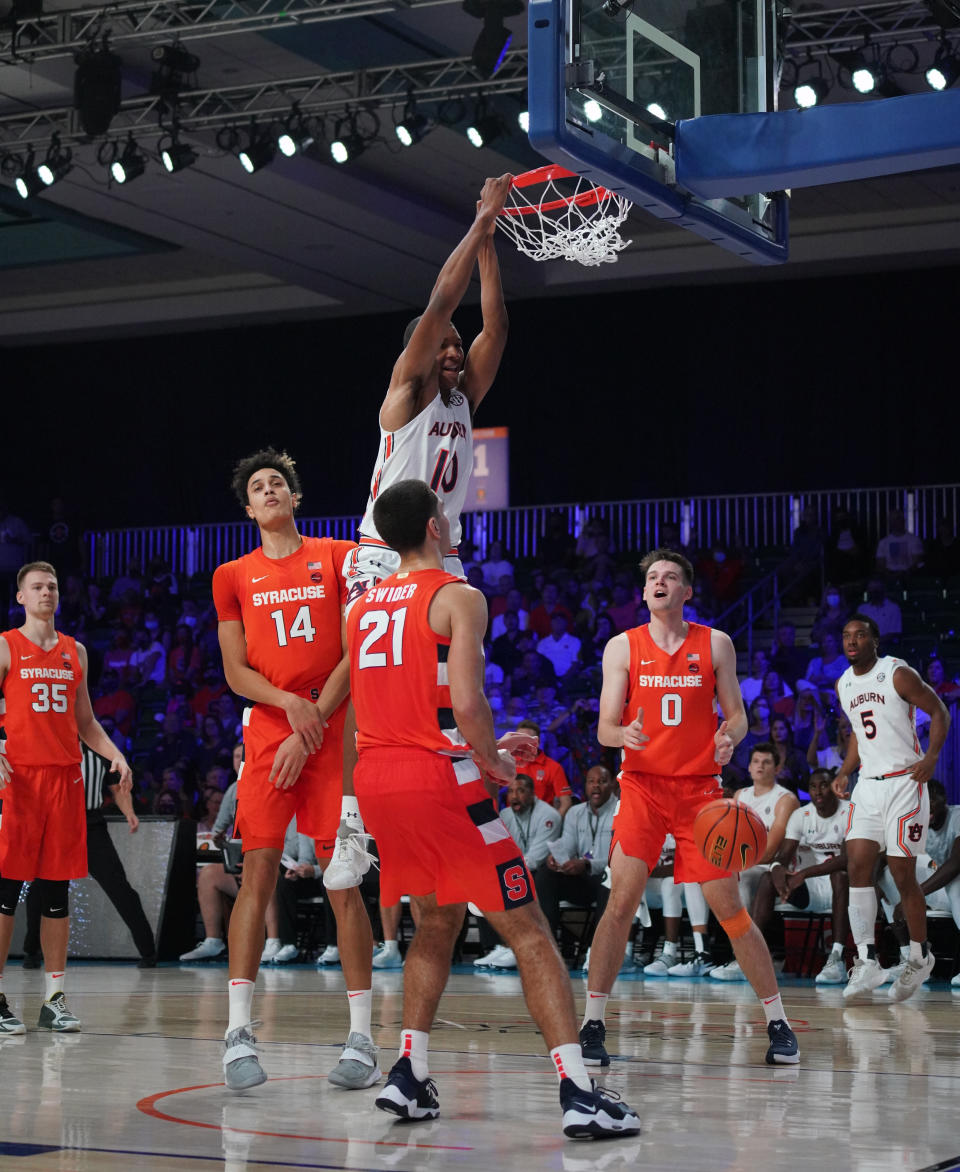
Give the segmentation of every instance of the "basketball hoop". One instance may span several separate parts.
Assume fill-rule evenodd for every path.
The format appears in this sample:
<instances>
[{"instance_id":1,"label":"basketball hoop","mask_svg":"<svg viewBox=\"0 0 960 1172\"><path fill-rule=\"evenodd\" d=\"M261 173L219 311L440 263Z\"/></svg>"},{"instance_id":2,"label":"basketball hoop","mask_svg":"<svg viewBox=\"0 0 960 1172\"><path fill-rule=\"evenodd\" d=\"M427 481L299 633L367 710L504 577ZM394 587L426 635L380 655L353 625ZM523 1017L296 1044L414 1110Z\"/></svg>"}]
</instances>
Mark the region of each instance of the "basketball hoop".
<instances>
[{"instance_id":1,"label":"basketball hoop","mask_svg":"<svg viewBox=\"0 0 960 1172\"><path fill-rule=\"evenodd\" d=\"M563 259L590 266L617 261L619 252L630 243L621 237L618 230L633 206L630 201L562 167L548 165L514 177L506 204L496 222L512 240L520 252L537 261ZM527 198L526 189L531 189L532 198Z\"/></svg>"}]
</instances>

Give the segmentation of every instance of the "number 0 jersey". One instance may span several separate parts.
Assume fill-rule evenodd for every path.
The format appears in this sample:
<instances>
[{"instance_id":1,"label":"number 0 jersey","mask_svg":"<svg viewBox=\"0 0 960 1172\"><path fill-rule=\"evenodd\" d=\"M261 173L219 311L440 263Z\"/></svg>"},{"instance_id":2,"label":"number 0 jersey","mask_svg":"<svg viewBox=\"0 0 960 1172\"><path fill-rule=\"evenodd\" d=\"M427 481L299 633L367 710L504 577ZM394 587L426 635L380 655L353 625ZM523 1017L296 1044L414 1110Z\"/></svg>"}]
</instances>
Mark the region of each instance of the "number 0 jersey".
<instances>
[{"instance_id":1,"label":"number 0 jersey","mask_svg":"<svg viewBox=\"0 0 960 1172\"><path fill-rule=\"evenodd\" d=\"M439 394L413 419L395 432L387 432L380 426L381 440L372 478L367 506L360 527L361 538L381 539L373 521L373 509L376 498L386 488L402 480L410 478L426 481L442 499L451 530L451 545L455 548L459 542L462 530L460 516L464 506L473 464L472 425L469 401L463 391L455 390L450 394L449 405L445 405Z\"/></svg>"},{"instance_id":2,"label":"number 0 jersey","mask_svg":"<svg viewBox=\"0 0 960 1172\"><path fill-rule=\"evenodd\" d=\"M478 773L453 716L447 673L448 640L432 630L428 618L429 605L439 589L452 582L468 590L464 581L440 569L391 574L354 603L347 617L347 633L350 662L351 695L357 715L357 750L382 747L414 747L463 758L475 778Z\"/></svg>"},{"instance_id":3,"label":"number 0 jersey","mask_svg":"<svg viewBox=\"0 0 960 1172\"><path fill-rule=\"evenodd\" d=\"M711 652L711 628L691 621L686 639L676 652L670 655L657 646L650 635L649 624L627 630L629 646L629 679L622 724L627 726L643 709L643 731L650 739L642 750L623 749L623 771L668 776L704 776L717 774L715 736L717 725L716 681Z\"/></svg>"},{"instance_id":4,"label":"number 0 jersey","mask_svg":"<svg viewBox=\"0 0 960 1172\"><path fill-rule=\"evenodd\" d=\"M277 687L315 701L329 674L341 660L341 611L346 595L344 561L355 547L352 542L305 536L298 551L284 558L270 559L261 548L217 568L212 581L213 596L219 621L242 621L249 665Z\"/></svg>"},{"instance_id":5,"label":"number 0 jersey","mask_svg":"<svg viewBox=\"0 0 960 1172\"><path fill-rule=\"evenodd\" d=\"M82 670L75 639L58 632L58 643L46 653L19 630L9 630L2 634L10 649L11 664L2 684L3 695L0 706L0 751L6 755L12 766L23 766L80 765L81 752L75 709L77 688L82 678Z\"/></svg>"},{"instance_id":6,"label":"number 0 jersey","mask_svg":"<svg viewBox=\"0 0 960 1172\"><path fill-rule=\"evenodd\" d=\"M877 659L870 672L856 675L851 665L837 681L838 697L856 735L860 761L860 778L883 778L900 776L908 772L922 756L916 734L914 706L902 699L895 689L893 679L896 667L907 666L900 658L888 656Z\"/></svg>"}]
</instances>

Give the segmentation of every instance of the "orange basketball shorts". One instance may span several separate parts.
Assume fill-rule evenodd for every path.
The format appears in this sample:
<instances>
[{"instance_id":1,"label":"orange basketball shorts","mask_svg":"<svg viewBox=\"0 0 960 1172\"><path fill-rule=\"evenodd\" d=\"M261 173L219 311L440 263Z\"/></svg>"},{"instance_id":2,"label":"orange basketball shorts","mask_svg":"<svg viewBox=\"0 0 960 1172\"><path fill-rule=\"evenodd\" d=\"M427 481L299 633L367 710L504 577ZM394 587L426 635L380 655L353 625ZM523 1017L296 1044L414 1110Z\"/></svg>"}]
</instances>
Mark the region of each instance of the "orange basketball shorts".
<instances>
[{"instance_id":1,"label":"orange basketball shorts","mask_svg":"<svg viewBox=\"0 0 960 1172\"><path fill-rule=\"evenodd\" d=\"M329 719L321 749L309 756L294 787L279 790L269 777L277 749L292 731L282 709L258 704L244 712L244 761L237 788L237 830L245 851L262 848L282 848L286 828L296 815L298 832L315 838L318 858L328 857L332 854L340 819L342 791L343 733L347 705L345 701Z\"/></svg>"},{"instance_id":2,"label":"orange basketball shorts","mask_svg":"<svg viewBox=\"0 0 960 1172\"><path fill-rule=\"evenodd\" d=\"M0 876L6 879L30 881L34 879L65 880L85 877L88 873L84 784L79 763L68 766L14 766L11 780L1 793L3 807L0 822Z\"/></svg>"},{"instance_id":3,"label":"orange basketball shorts","mask_svg":"<svg viewBox=\"0 0 960 1172\"><path fill-rule=\"evenodd\" d=\"M611 850L619 843L626 856L643 860L651 871L656 866L667 834L672 834L676 842L674 882L703 882L729 876L704 858L693 841L693 822L700 807L723 796L719 780L712 776L695 776L675 777L623 771L619 776L621 791L620 805L614 818Z\"/></svg>"},{"instance_id":4,"label":"orange basketball shorts","mask_svg":"<svg viewBox=\"0 0 960 1172\"><path fill-rule=\"evenodd\" d=\"M535 888L520 851L501 820L475 766L467 759L458 778L452 759L430 751L411 748L363 749L354 772L354 785L365 827L375 837L381 864L381 902L390 907L405 894L419 896L435 893L438 904L474 902L482 911L499 912L524 905L535 898Z\"/></svg>"}]
</instances>

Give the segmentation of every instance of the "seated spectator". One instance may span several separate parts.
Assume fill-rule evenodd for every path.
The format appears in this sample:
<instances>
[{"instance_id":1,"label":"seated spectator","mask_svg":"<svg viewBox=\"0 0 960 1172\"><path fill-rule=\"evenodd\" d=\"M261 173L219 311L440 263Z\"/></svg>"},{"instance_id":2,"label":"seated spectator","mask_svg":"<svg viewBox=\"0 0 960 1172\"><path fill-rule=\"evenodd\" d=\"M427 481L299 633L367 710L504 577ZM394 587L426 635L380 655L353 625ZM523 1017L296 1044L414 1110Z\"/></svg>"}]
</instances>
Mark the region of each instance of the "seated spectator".
<instances>
[{"instance_id":1,"label":"seated spectator","mask_svg":"<svg viewBox=\"0 0 960 1172\"><path fill-rule=\"evenodd\" d=\"M110 602L119 602L126 594L131 593L138 597L142 596L143 586L143 578L139 561L134 559L129 562L125 571L115 579L111 587L108 597Z\"/></svg>"},{"instance_id":2,"label":"seated spectator","mask_svg":"<svg viewBox=\"0 0 960 1172\"><path fill-rule=\"evenodd\" d=\"M740 771L743 778L747 776L748 765L752 748L756 744L770 741L770 725L771 707L767 699L761 694L747 707L748 728L746 733L735 749L731 763Z\"/></svg>"},{"instance_id":3,"label":"seated spectator","mask_svg":"<svg viewBox=\"0 0 960 1172\"><path fill-rule=\"evenodd\" d=\"M533 778L525 773L518 773L508 787L507 804L500 816L521 852L525 863L531 874L545 861L550 852L551 843L560 835L563 820L557 809L536 797ZM512 951L504 946L485 918L478 918L478 925L481 954L474 963L477 967L516 968L516 960Z\"/></svg>"},{"instance_id":4,"label":"seated spectator","mask_svg":"<svg viewBox=\"0 0 960 1172\"><path fill-rule=\"evenodd\" d=\"M132 663L133 651L130 631L123 626L115 631L111 646L105 653L103 659L103 665L104 671L114 671L122 685L137 683L136 669Z\"/></svg>"},{"instance_id":5,"label":"seated spectator","mask_svg":"<svg viewBox=\"0 0 960 1172\"><path fill-rule=\"evenodd\" d=\"M807 750L807 761L811 768L839 770L845 760L852 728L848 718L842 709L830 710L829 717L818 713L816 719L816 734L811 740ZM851 777L851 785L855 784L856 773Z\"/></svg>"},{"instance_id":6,"label":"seated spectator","mask_svg":"<svg viewBox=\"0 0 960 1172\"><path fill-rule=\"evenodd\" d=\"M838 644L842 641L842 630L851 611L839 589L828 583L824 590L819 611L811 629L811 644L822 649L824 637L828 634L832 635Z\"/></svg>"},{"instance_id":7,"label":"seated spectator","mask_svg":"<svg viewBox=\"0 0 960 1172\"><path fill-rule=\"evenodd\" d=\"M136 703L131 693L122 686L116 670L105 670L96 691L96 698L93 702L93 711L98 718L111 717L124 736L129 736L132 730L136 709Z\"/></svg>"},{"instance_id":8,"label":"seated spectator","mask_svg":"<svg viewBox=\"0 0 960 1172\"><path fill-rule=\"evenodd\" d=\"M937 522L935 536L929 543L924 561L924 572L946 580L960 574L960 541L957 537L955 527L947 517L940 517Z\"/></svg>"},{"instance_id":9,"label":"seated spectator","mask_svg":"<svg viewBox=\"0 0 960 1172\"><path fill-rule=\"evenodd\" d=\"M488 593L488 615L491 623L507 609L507 601L509 592L515 588L513 574L504 574L499 579L492 591Z\"/></svg>"},{"instance_id":10,"label":"seated spectator","mask_svg":"<svg viewBox=\"0 0 960 1172\"><path fill-rule=\"evenodd\" d=\"M533 779L536 795L538 799L554 806L563 817L572 805L572 795L568 779L561 765L555 760L545 754L541 745L535 758L529 761L522 755L516 755L517 767ZM541 738L541 727L533 720L525 719L516 726L518 731L526 730Z\"/></svg>"},{"instance_id":11,"label":"seated spectator","mask_svg":"<svg viewBox=\"0 0 960 1172\"><path fill-rule=\"evenodd\" d=\"M606 609L618 633L638 625L638 601L634 586L618 580L613 586L611 602Z\"/></svg>"},{"instance_id":12,"label":"seated spectator","mask_svg":"<svg viewBox=\"0 0 960 1172\"><path fill-rule=\"evenodd\" d=\"M198 836L202 834L212 834L214 830L214 825L223 802L224 794L221 789L214 787L207 787L202 792L197 810L197 830Z\"/></svg>"},{"instance_id":13,"label":"seated spectator","mask_svg":"<svg viewBox=\"0 0 960 1172\"><path fill-rule=\"evenodd\" d=\"M948 705L960 700L960 683L948 677L943 662L937 657L933 657L928 662L925 673L926 680L944 703Z\"/></svg>"},{"instance_id":14,"label":"seated spectator","mask_svg":"<svg viewBox=\"0 0 960 1172\"><path fill-rule=\"evenodd\" d=\"M594 625L593 632L581 642L580 658L583 668L601 664L604 649L611 638L617 633L612 619L606 611L597 614Z\"/></svg>"},{"instance_id":15,"label":"seated spectator","mask_svg":"<svg viewBox=\"0 0 960 1172\"><path fill-rule=\"evenodd\" d=\"M560 511L553 511L547 516L544 536L539 539L536 559L538 564L551 570L570 568L573 564L576 554L576 543L569 531L568 519L565 513Z\"/></svg>"},{"instance_id":16,"label":"seated spectator","mask_svg":"<svg viewBox=\"0 0 960 1172\"><path fill-rule=\"evenodd\" d=\"M66 631L73 631L81 628L90 612L88 592L81 576L77 574L67 574L61 588L58 621Z\"/></svg>"},{"instance_id":17,"label":"seated spectator","mask_svg":"<svg viewBox=\"0 0 960 1172\"><path fill-rule=\"evenodd\" d=\"M724 609L734 601L738 593L745 566L743 559L738 553L729 553L719 543L715 543L710 551L700 558L696 565L696 575L698 582L702 582L710 598L714 600L720 609Z\"/></svg>"},{"instance_id":18,"label":"seated spectator","mask_svg":"<svg viewBox=\"0 0 960 1172\"><path fill-rule=\"evenodd\" d=\"M474 564L465 573L467 583L482 593L486 596L490 593L490 589L487 585L483 577L483 572L480 565Z\"/></svg>"},{"instance_id":19,"label":"seated spectator","mask_svg":"<svg viewBox=\"0 0 960 1172\"><path fill-rule=\"evenodd\" d=\"M831 786L832 774L830 770L816 769L810 778L810 802L794 811L790 816L782 843L770 868L761 878L750 910L754 921L763 932L771 919L778 899L800 910L821 914L831 913L832 948L823 968L816 978L817 984L844 984L848 977L843 955L848 932L849 885L847 876L845 839L851 802L837 798Z\"/></svg>"},{"instance_id":20,"label":"seated spectator","mask_svg":"<svg viewBox=\"0 0 960 1172\"><path fill-rule=\"evenodd\" d=\"M173 643L169 651L167 661L167 683L171 685L184 683L194 687L199 678L202 667L202 657L199 649L194 646L191 629L187 624L180 624L175 629Z\"/></svg>"},{"instance_id":21,"label":"seated spectator","mask_svg":"<svg viewBox=\"0 0 960 1172\"><path fill-rule=\"evenodd\" d=\"M907 574L923 562L924 554L923 543L917 535L907 531L903 510L892 510L889 516L889 532L878 544L876 550L876 566L879 573L897 576Z\"/></svg>"},{"instance_id":22,"label":"seated spectator","mask_svg":"<svg viewBox=\"0 0 960 1172\"><path fill-rule=\"evenodd\" d=\"M599 516L591 516L584 523L576 542L575 551L577 558L586 561L596 556L599 551L609 548L609 531L607 523Z\"/></svg>"},{"instance_id":23,"label":"seated spectator","mask_svg":"<svg viewBox=\"0 0 960 1172\"><path fill-rule=\"evenodd\" d=\"M899 636L902 632L902 613L899 605L887 597L884 582L878 578L873 578L868 582L867 591L868 600L860 605L858 609L860 613L874 620L877 625L880 636Z\"/></svg>"},{"instance_id":24,"label":"seated spectator","mask_svg":"<svg viewBox=\"0 0 960 1172\"><path fill-rule=\"evenodd\" d=\"M597 534L593 541L595 552L584 561L581 570L581 576L588 579L608 579L613 573L616 567L616 562L612 552L612 542L608 532Z\"/></svg>"},{"instance_id":25,"label":"seated spectator","mask_svg":"<svg viewBox=\"0 0 960 1172\"><path fill-rule=\"evenodd\" d=\"M512 580L513 574L513 565L505 559L502 542L493 539L490 544L487 557L481 564L484 582L489 589L497 587L503 575L508 575Z\"/></svg>"},{"instance_id":26,"label":"seated spectator","mask_svg":"<svg viewBox=\"0 0 960 1172\"><path fill-rule=\"evenodd\" d=\"M498 738L508 731L514 730L526 719L528 706L525 698L521 696L511 696L506 703L506 707L500 712L494 714L494 725Z\"/></svg>"},{"instance_id":27,"label":"seated spectator","mask_svg":"<svg viewBox=\"0 0 960 1172\"><path fill-rule=\"evenodd\" d=\"M826 555L826 564L827 572L831 580L843 584L859 582L867 571L866 543L859 527L847 509L839 508L833 515L831 526L831 534Z\"/></svg>"},{"instance_id":28,"label":"seated spectator","mask_svg":"<svg viewBox=\"0 0 960 1172\"><path fill-rule=\"evenodd\" d=\"M551 632L551 620L554 613L559 612L565 615L569 624L573 624L573 615L560 599L560 589L556 582L549 581L544 584L540 602L530 611L529 622L529 628L538 639L546 638Z\"/></svg>"},{"instance_id":29,"label":"seated spectator","mask_svg":"<svg viewBox=\"0 0 960 1172\"><path fill-rule=\"evenodd\" d=\"M214 702L215 714L230 739L235 741L242 740L242 728L241 719L237 704L232 694L227 690Z\"/></svg>"},{"instance_id":30,"label":"seated spectator","mask_svg":"<svg viewBox=\"0 0 960 1172\"><path fill-rule=\"evenodd\" d=\"M216 789L224 793L231 782L231 771L225 759L210 765L203 774L204 789Z\"/></svg>"},{"instance_id":31,"label":"seated spectator","mask_svg":"<svg viewBox=\"0 0 960 1172\"><path fill-rule=\"evenodd\" d=\"M818 692L814 687L802 679L798 684L795 709L792 724L795 747L805 755L810 743L817 735L817 718L822 710Z\"/></svg>"},{"instance_id":32,"label":"seated spectator","mask_svg":"<svg viewBox=\"0 0 960 1172\"><path fill-rule=\"evenodd\" d=\"M179 716L169 712L163 719L162 730L145 763L145 768L155 776L161 775L164 769L169 766L187 768L191 767L196 757L196 745L192 736L184 730Z\"/></svg>"},{"instance_id":33,"label":"seated spectator","mask_svg":"<svg viewBox=\"0 0 960 1172\"><path fill-rule=\"evenodd\" d=\"M550 661L559 680L577 669L582 641L569 633L567 615L558 610L551 615L551 633L537 643L537 653Z\"/></svg>"},{"instance_id":34,"label":"seated spectator","mask_svg":"<svg viewBox=\"0 0 960 1172\"><path fill-rule=\"evenodd\" d=\"M770 660L770 667L778 672L782 680L792 689L797 679L803 676L809 657L809 652L796 645L796 628L792 622L782 622L779 626L771 649Z\"/></svg>"},{"instance_id":35,"label":"seated spectator","mask_svg":"<svg viewBox=\"0 0 960 1172\"><path fill-rule=\"evenodd\" d=\"M821 690L829 693L834 691L836 682L850 664L840 650L840 639L832 632L827 632L822 635L820 654L810 660L804 673L804 679Z\"/></svg>"},{"instance_id":36,"label":"seated spectator","mask_svg":"<svg viewBox=\"0 0 960 1172\"><path fill-rule=\"evenodd\" d=\"M112 717L108 716L98 717L105 732L112 742L127 756L131 751L132 742L130 737L124 735L116 726Z\"/></svg>"},{"instance_id":37,"label":"seated spectator","mask_svg":"<svg viewBox=\"0 0 960 1172\"><path fill-rule=\"evenodd\" d=\"M187 818L191 816L190 804L185 794L181 791L164 787L158 791L153 800L151 812L155 815L172 816L179 818Z\"/></svg>"},{"instance_id":38,"label":"seated spectator","mask_svg":"<svg viewBox=\"0 0 960 1172\"><path fill-rule=\"evenodd\" d=\"M523 599L520 590L512 586L505 594L505 605L502 611L493 618L491 626L491 638L495 640L506 631L505 615L509 612L515 614L518 621L518 630L525 631L529 625L529 614L523 607Z\"/></svg>"},{"instance_id":39,"label":"seated spectator","mask_svg":"<svg viewBox=\"0 0 960 1172\"><path fill-rule=\"evenodd\" d=\"M134 630L133 641L134 648L130 658L129 664L133 674L132 685L138 687L150 684L160 686L166 681L166 650L153 632L142 626Z\"/></svg>"},{"instance_id":40,"label":"seated spectator","mask_svg":"<svg viewBox=\"0 0 960 1172\"><path fill-rule=\"evenodd\" d=\"M491 645L491 659L509 675L522 663L523 654L519 645L524 636L519 625L519 616L514 612L509 610L498 616L497 623L502 623L503 632L493 638Z\"/></svg>"},{"instance_id":41,"label":"seated spectator","mask_svg":"<svg viewBox=\"0 0 960 1172\"><path fill-rule=\"evenodd\" d=\"M172 573L168 564L162 557L154 557L148 567L145 588L145 595L150 605L155 609L168 610L173 599L177 596L179 592L177 579Z\"/></svg>"},{"instance_id":42,"label":"seated spectator","mask_svg":"<svg viewBox=\"0 0 960 1172\"><path fill-rule=\"evenodd\" d=\"M528 696L536 691L544 683L556 683L556 672L550 660L535 651L528 651L523 654L520 665L514 668L511 673L511 689L514 695L523 695Z\"/></svg>"},{"instance_id":43,"label":"seated spectator","mask_svg":"<svg viewBox=\"0 0 960 1172\"><path fill-rule=\"evenodd\" d=\"M190 961L211 959L221 956L225 950L226 923L223 907L223 898L235 901L239 888L237 877L225 871L222 863L208 863L199 868L197 879L197 895L206 938L197 946L179 957L181 961ZM236 819L236 781L223 796L220 810L213 823L214 844L220 848L231 832Z\"/></svg>"},{"instance_id":44,"label":"seated spectator","mask_svg":"<svg viewBox=\"0 0 960 1172\"><path fill-rule=\"evenodd\" d=\"M597 918L602 915L609 893L603 882L611 846L613 817L617 802L614 780L609 770L603 765L595 765L587 772L585 784L585 802L570 809L565 816L562 833L551 853L535 873L534 880L541 907L555 934L560 928L560 901L566 901L581 907L596 907Z\"/></svg>"},{"instance_id":45,"label":"seated spectator","mask_svg":"<svg viewBox=\"0 0 960 1172\"><path fill-rule=\"evenodd\" d=\"M938 779L930 779L927 785L930 804L930 819L925 852L917 857L917 877L928 910L951 915L956 927L960 930L960 807L947 805L946 789ZM880 875L879 886L884 896L883 907L900 945L901 964L887 971L885 983L895 980L909 959L909 934L897 888L888 868L884 867ZM956 974L951 983L954 990L960 988L960 974Z\"/></svg>"},{"instance_id":46,"label":"seated spectator","mask_svg":"<svg viewBox=\"0 0 960 1172\"><path fill-rule=\"evenodd\" d=\"M767 672L770 668L769 657L763 649L757 648L753 653L751 659L750 674L742 680L740 686L744 703L747 707L760 695L763 689L763 682Z\"/></svg>"},{"instance_id":47,"label":"seated spectator","mask_svg":"<svg viewBox=\"0 0 960 1172\"><path fill-rule=\"evenodd\" d=\"M485 658L484 667L484 685L485 689L495 685L504 685L506 678L504 670L490 658Z\"/></svg>"},{"instance_id":48,"label":"seated spectator","mask_svg":"<svg viewBox=\"0 0 960 1172\"><path fill-rule=\"evenodd\" d=\"M212 712L214 705L229 690L221 670L215 662L209 662L204 667L201 686L194 695L191 704L195 717L199 720Z\"/></svg>"},{"instance_id":49,"label":"seated spectator","mask_svg":"<svg viewBox=\"0 0 960 1172\"><path fill-rule=\"evenodd\" d=\"M789 720L783 716L775 715L771 721L771 742L775 745L777 759L775 776L777 783L793 793L806 799L808 795L803 791L809 774L809 770L804 756L794 745L793 730Z\"/></svg>"},{"instance_id":50,"label":"seated spectator","mask_svg":"<svg viewBox=\"0 0 960 1172\"><path fill-rule=\"evenodd\" d=\"M768 702L772 713L777 713L791 717L795 706L795 701L793 691L781 677L778 671L770 668L764 678L762 695Z\"/></svg>"}]
</instances>

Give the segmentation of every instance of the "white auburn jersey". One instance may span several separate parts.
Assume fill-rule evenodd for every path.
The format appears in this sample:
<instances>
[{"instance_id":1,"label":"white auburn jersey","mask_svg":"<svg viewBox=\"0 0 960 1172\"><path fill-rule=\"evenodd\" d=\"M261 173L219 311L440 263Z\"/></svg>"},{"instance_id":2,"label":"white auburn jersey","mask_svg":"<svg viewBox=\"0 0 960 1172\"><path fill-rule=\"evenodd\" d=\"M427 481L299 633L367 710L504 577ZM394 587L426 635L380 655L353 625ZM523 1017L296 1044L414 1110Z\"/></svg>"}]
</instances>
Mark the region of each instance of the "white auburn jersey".
<instances>
[{"instance_id":1,"label":"white auburn jersey","mask_svg":"<svg viewBox=\"0 0 960 1172\"><path fill-rule=\"evenodd\" d=\"M869 672L857 675L850 666L837 681L838 697L856 735L860 761L860 778L884 778L900 776L912 769L922 756L916 734L914 706L901 698L895 689L893 679L895 668L907 665L899 657L880 657Z\"/></svg>"},{"instance_id":2,"label":"white auburn jersey","mask_svg":"<svg viewBox=\"0 0 960 1172\"><path fill-rule=\"evenodd\" d=\"M472 425L469 401L463 391L455 390L450 394L449 405L445 405L439 393L416 417L395 432L384 431L382 425L380 446L372 477L368 502L360 527L361 541L365 538L381 539L373 520L374 501L381 492L395 483L407 479L425 480L441 498L451 531L451 545L455 548L459 543L462 531L460 517L465 501L473 464Z\"/></svg>"},{"instance_id":3,"label":"white auburn jersey","mask_svg":"<svg viewBox=\"0 0 960 1172\"><path fill-rule=\"evenodd\" d=\"M840 799L836 812L829 817L822 817L811 802L794 811L788 821L785 838L798 842L793 869L798 870L821 863L840 854L846 835L850 814L850 801Z\"/></svg>"},{"instance_id":4,"label":"white auburn jersey","mask_svg":"<svg viewBox=\"0 0 960 1172\"><path fill-rule=\"evenodd\" d=\"M753 786L748 787L737 790L734 796L737 802L747 806L757 814L768 831L772 828L775 820L775 812L777 804L783 796L791 794L790 790L776 783L772 789L761 794L757 794Z\"/></svg>"}]
</instances>

